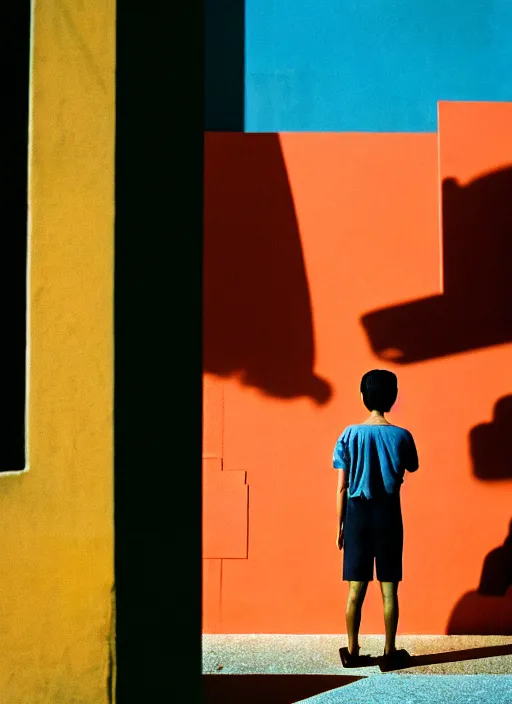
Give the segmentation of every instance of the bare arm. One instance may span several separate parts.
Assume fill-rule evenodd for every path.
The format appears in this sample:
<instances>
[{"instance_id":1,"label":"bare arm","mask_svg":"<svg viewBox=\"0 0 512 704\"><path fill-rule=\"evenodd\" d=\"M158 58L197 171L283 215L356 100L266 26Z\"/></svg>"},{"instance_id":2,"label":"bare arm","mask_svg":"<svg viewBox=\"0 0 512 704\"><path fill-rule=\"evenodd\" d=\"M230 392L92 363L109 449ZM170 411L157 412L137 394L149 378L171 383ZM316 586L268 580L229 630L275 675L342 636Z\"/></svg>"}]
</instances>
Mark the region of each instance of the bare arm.
<instances>
[{"instance_id":1,"label":"bare arm","mask_svg":"<svg viewBox=\"0 0 512 704\"><path fill-rule=\"evenodd\" d=\"M337 521L337 543L338 549L341 549L343 545L343 529L345 520L347 499L348 483L348 473L343 470L338 470L338 479L336 495Z\"/></svg>"}]
</instances>

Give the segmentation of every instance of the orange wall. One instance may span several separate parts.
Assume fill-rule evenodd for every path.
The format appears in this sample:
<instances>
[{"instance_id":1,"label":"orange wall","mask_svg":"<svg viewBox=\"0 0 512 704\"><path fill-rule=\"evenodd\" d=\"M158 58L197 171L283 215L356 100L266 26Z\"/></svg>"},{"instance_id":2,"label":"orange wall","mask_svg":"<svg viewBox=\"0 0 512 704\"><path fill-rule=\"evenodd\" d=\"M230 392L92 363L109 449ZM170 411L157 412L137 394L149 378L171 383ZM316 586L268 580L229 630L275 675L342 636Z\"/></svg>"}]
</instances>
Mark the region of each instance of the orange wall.
<instances>
[{"instance_id":1,"label":"orange wall","mask_svg":"<svg viewBox=\"0 0 512 704\"><path fill-rule=\"evenodd\" d=\"M207 134L205 178L204 397L204 583L203 628L205 633L334 633L343 631L346 584L341 582L341 561L335 546L335 472L332 468L332 448L343 427L366 417L357 392L361 374L373 367L390 368L399 375L400 395L390 419L414 432L420 457L420 472L406 479L403 491L405 538L400 629L401 633L512 632L512 598L475 596L485 555L505 541L511 516L512 458L501 424L510 422L512 324L493 297L491 281L506 281L509 245L502 234L511 230L503 186L510 183L510 171L489 175L512 164L512 104L440 103L439 134ZM379 589L369 589L361 626L364 633L383 631ZM457 207L441 208L442 179L458 178ZM498 400L503 413L492 417Z\"/></svg>"}]
</instances>

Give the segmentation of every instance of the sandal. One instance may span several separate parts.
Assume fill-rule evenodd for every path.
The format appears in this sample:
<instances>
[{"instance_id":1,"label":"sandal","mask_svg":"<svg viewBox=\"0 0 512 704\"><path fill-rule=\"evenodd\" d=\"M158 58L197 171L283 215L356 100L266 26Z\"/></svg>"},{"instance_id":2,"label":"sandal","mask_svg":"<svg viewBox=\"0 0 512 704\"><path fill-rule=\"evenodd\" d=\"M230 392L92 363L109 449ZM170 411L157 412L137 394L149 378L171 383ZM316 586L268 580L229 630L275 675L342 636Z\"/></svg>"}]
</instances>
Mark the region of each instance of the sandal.
<instances>
[{"instance_id":1,"label":"sandal","mask_svg":"<svg viewBox=\"0 0 512 704\"><path fill-rule=\"evenodd\" d=\"M346 646L339 649L340 657L344 668L348 668L363 667L369 665L371 662L371 656L368 655L362 656L359 653L359 649L357 654L351 654Z\"/></svg>"},{"instance_id":2,"label":"sandal","mask_svg":"<svg viewBox=\"0 0 512 704\"><path fill-rule=\"evenodd\" d=\"M400 669L407 667L411 659L410 654L404 649L399 649L387 654L384 653L379 660L379 664L381 671L385 672Z\"/></svg>"}]
</instances>

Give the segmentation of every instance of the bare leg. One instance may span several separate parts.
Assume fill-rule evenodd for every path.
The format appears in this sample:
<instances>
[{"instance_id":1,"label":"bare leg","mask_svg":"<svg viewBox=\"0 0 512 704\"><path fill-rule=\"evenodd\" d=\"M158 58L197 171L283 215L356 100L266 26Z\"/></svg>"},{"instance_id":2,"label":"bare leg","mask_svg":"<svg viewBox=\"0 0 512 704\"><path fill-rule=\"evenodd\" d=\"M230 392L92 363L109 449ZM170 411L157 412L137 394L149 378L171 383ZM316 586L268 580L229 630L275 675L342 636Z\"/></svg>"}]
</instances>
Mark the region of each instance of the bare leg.
<instances>
[{"instance_id":1,"label":"bare leg","mask_svg":"<svg viewBox=\"0 0 512 704\"><path fill-rule=\"evenodd\" d=\"M368 582L363 582L351 581L349 584L349 591L346 609L346 620L348 640L348 649L350 654L357 655L359 650L358 636L361 621L362 607L368 586Z\"/></svg>"},{"instance_id":2,"label":"bare leg","mask_svg":"<svg viewBox=\"0 0 512 704\"><path fill-rule=\"evenodd\" d=\"M396 645L395 641L399 615L398 590L398 583L388 582L381 582L381 589L383 601L386 637L384 654L393 653L396 649Z\"/></svg>"}]
</instances>

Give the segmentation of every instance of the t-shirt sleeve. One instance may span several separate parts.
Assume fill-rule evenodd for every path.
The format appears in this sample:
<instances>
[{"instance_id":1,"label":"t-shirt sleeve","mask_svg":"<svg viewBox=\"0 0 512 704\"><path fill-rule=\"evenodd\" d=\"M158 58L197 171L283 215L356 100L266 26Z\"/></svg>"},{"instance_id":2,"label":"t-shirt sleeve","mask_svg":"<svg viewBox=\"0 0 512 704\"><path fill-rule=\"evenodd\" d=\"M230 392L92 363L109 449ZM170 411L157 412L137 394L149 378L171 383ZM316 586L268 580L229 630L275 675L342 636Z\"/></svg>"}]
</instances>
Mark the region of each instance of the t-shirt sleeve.
<instances>
[{"instance_id":1,"label":"t-shirt sleeve","mask_svg":"<svg viewBox=\"0 0 512 704\"><path fill-rule=\"evenodd\" d=\"M347 470L349 467L349 461L348 450L346 440L344 434L342 434L336 443L334 450L333 457L333 468L338 469Z\"/></svg>"},{"instance_id":2,"label":"t-shirt sleeve","mask_svg":"<svg viewBox=\"0 0 512 704\"><path fill-rule=\"evenodd\" d=\"M417 470L419 466L419 462L417 450L413 436L409 432L407 442L405 446L404 469L410 472L413 472Z\"/></svg>"}]
</instances>

